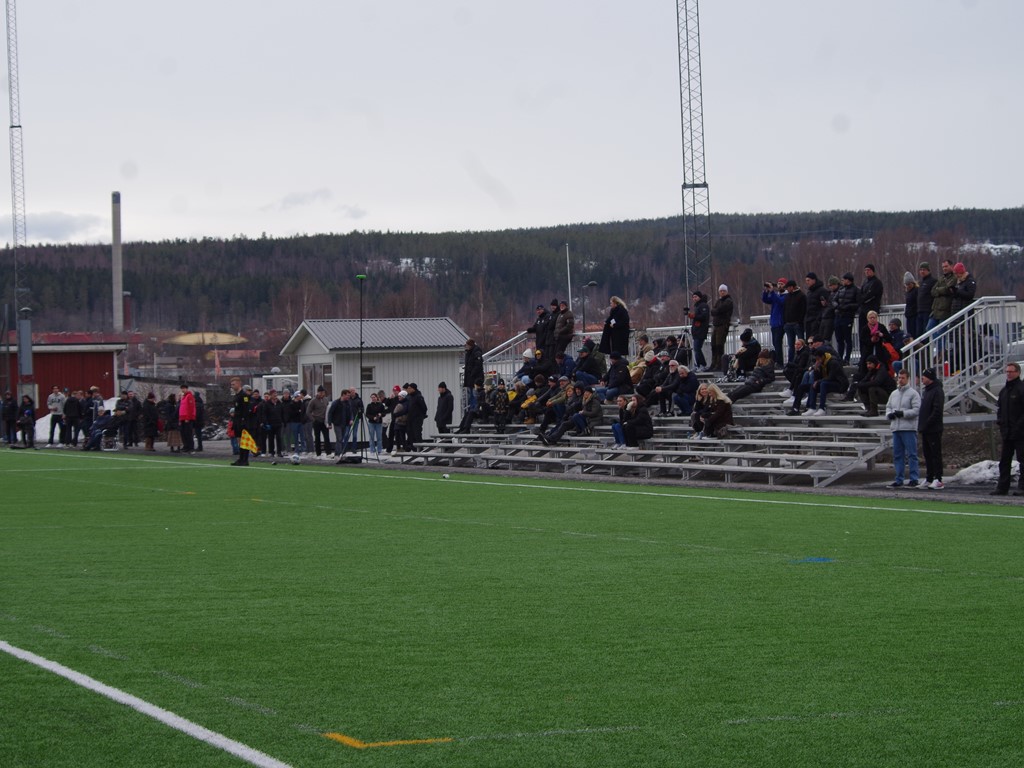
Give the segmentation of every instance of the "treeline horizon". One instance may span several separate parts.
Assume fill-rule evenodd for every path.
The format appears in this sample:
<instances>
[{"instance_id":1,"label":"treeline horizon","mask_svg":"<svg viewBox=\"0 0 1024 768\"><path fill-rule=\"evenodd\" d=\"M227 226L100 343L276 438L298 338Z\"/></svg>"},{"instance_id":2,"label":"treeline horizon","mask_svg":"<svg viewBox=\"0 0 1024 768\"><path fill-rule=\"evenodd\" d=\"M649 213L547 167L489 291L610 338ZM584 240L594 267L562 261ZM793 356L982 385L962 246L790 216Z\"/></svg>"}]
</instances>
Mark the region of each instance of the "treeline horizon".
<instances>
[{"instance_id":1,"label":"treeline horizon","mask_svg":"<svg viewBox=\"0 0 1024 768\"><path fill-rule=\"evenodd\" d=\"M303 319L359 317L360 286L354 275L363 274L363 313L366 318L449 316L485 346L496 344L531 325L534 305L566 297L566 242L572 274L573 306L579 323L585 284L594 280L598 286L586 290L587 323L599 327L612 294L627 301L635 326L680 325L688 302L683 253L683 217L678 217L495 231L432 233L357 231L341 234L124 243L124 290L130 293L130 326L142 332L222 331L248 337L258 346L290 334ZM801 280L809 270L823 279L851 271L861 283L863 264L873 263L885 285L885 303L902 301L904 273L928 260L937 274L943 257L964 261L979 283L979 295L1020 294L1024 281L1024 208L902 212L842 211L806 213L712 214L712 269L703 289L712 296L720 283L728 284L741 318L765 313L759 297L762 283L783 276ZM34 245L21 250L20 268L35 331L108 331L112 329L110 245ZM14 255L9 247L2 251L0 294L11 302ZM975 243L1018 247L1005 253L965 249Z\"/></svg>"}]
</instances>

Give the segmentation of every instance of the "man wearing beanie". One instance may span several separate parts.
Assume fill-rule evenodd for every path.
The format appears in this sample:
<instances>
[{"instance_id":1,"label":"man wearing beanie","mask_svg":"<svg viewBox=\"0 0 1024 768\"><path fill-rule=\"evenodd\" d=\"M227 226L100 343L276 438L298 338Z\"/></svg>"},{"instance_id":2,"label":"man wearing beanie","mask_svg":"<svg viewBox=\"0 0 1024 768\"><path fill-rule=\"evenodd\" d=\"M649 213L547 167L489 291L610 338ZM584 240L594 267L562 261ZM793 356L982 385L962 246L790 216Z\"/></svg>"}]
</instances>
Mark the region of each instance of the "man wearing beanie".
<instances>
[{"instance_id":1,"label":"man wearing beanie","mask_svg":"<svg viewBox=\"0 0 1024 768\"><path fill-rule=\"evenodd\" d=\"M435 415L435 422L438 434L444 434L450 432L449 426L452 421L454 410L454 398L453 394L447 387L446 382L443 381L438 384L438 400Z\"/></svg>"},{"instance_id":2,"label":"man wearing beanie","mask_svg":"<svg viewBox=\"0 0 1024 768\"><path fill-rule=\"evenodd\" d=\"M707 297L697 289L691 296L692 305L686 313L691 321L691 333L695 364L698 371L707 369L707 361L703 352L703 346L708 336L710 324L710 309Z\"/></svg>"},{"instance_id":3,"label":"man wearing beanie","mask_svg":"<svg viewBox=\"0 0 1024 768\"><path fill-rule=\"evenodd\" d=\"M793 362L796 353L795 348L795 341L798 336L803 338L803 324L806 313L807 305L806 297L797 285L796 281L791 279L786 284L787 293L783 307L783 314L784 328L788 345L788 351L787 362Z\"/></svg>"},{"instance_id":4,"label":"man wearing beanie","mask_svg":"<svg viewBox=\"0 0 1024 768\"><path fill-rule=\"evenodd\" d=\"M820 334L820 327L824 306L822 300L827 294L827 290L814 272L810 272L805 276L806 296L806 306L804 320L804 331L805 337L816 336Z\"/></svg>"},{"instance_id":5,"label":"man wearing beanie","mask_svg":"<svg viewBox=\"0 0 1024 768\"><path fill-rule=\"evenodd\" d=\"M836 315L838 290L840 285L840 281L838 277L833 275L829 277L826 283L826 292L822 299L823 309L821 323L818 335L821 336L826 343L831 345L835 329L835 319Z\"/></svg>"},{"instance_id":6,"label":"man wearing beanie","mask_svg":"<svg viewBox=\"0 0 1024 768\"><path fill-rule=\"evenodd\" d=\"M715 371L720 370L721 359L724 354L727 335L734 309L734 303L729 293L727 285L723 283L718 287L719 298L710 310L712 327L712 339L711 343L712 357L710 368Z\"/></svg>"},{"instance_id":7,"label":"man wearing beanie","mask_svg":"<svg viewBox=\"0 0 1024 768\"><path fill-rule=\"evenodd\" d=\"M847 272L842 277L842 282L835 299L836 305L836 341L837 357L841 358L844 365L849 364L852 351L852 328L860 303L859 290L854 283L854 276L852 272Z\"/></svg>"},{"instance_id":8,"label":"man wearing beanie","mask_svg":"<svg viewBox=\"0 0 1024 768\"><path fill-rule=\"evenodd\" d=\"M920 332L917 328L917 307L919 288L916 278L911 272L907 271L904 275L903 281L905 288L904 326L905 332L909 338L916 338Z\"/></svg>"},{"instance_id":9,"label":"man wearing beanie","mask_svg":"<svg viewBox=\"0 0 1024 768\"><path fill-rule=\"evenodd\" d=\"M941 445L943 425L944 389L933 367L922 371L921 378L923 386L921 401L921 408L918 418L918 430L921 434L923 452L926 468L926 479L918 488L940 490L945 487L942 481L942 454Z\"/></svg>"}]
</instances>

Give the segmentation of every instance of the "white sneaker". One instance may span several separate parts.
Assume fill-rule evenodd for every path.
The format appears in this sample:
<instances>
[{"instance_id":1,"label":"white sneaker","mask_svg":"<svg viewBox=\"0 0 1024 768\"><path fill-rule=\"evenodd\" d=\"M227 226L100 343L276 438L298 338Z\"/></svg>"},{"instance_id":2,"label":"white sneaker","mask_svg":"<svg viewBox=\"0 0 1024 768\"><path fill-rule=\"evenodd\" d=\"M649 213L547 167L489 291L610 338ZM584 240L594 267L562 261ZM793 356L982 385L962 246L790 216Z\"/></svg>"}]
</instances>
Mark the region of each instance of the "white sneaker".
<instances>
[{"instance_id":1,"label":"white sneaker","mask_svg":"<svg viewBox=\"0 0 1024 768\"><path fill-rule=\"evenodd\" d=\"M825 416L827 412L823 409L818 409L808 413L807 416L818 417Z\"/></svg>"},{"instance_id":2,"label":"white sneaker","mask_svg":"<svg viewBox=\"0 0 1024 768\"><path fill-rule=\"evenodd\" d=\"M791 396L788 399L783 402L783 406L786 407L794 407L795 405L795 398Z\"/></svg>"},{"instance_id":3,"label":"white sneaker","mask_svg":"<svg viewBox=\"0 0 1024 768\"><path fill-rule=\"evenodd\" d=\"M927 481L923 481L916 487L920 490L932 489L932 483Z\"/></svg>"},{"instance_id":4,"label":"white sneaker","mask_svg":"<svg viewBox=\"0 0 1024 768\"><path fill-rule=\"evenodd\" d=\"M786 398L791 398L794 396L794 392L790 389L786 389L781 393L780 394L781 397Z\"/></svg>"},{"instance_id":5,"label":"white sneaker","mask_svg":"<svg viewBox=\"0 0 1024 768\"><path fill-rule=\"evenodd\" d=\"M930 487L936 490L940 490L944 488L944 484L940 480L936 479L931 483Z\"/></svg>"}]
</instances>

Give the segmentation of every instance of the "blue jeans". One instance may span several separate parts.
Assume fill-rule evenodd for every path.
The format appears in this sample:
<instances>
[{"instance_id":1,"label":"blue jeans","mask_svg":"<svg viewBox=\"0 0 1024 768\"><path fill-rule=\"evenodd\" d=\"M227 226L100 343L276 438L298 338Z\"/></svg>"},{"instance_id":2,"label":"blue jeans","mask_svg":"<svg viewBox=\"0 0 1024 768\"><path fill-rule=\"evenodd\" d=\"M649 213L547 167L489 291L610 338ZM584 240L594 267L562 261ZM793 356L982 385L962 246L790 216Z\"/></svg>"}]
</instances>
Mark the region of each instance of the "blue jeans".
<instances>
[{"instance_id":1,"label":"blue jeans","mask_svg":"<svg viewBox=\"0 0 1024 768\"><path fill-rule=\"evenodd\" d=\"M695 363L697 367L707 368L707 362L702 349L707 337L706 329L703 333L692 333L692 344Z\"/></svg>"},{"instance_id":2,"label":"blue jeans","mask_svg":"<svg viewBox=\"0 0 1024 768\"><path fill-rule=\"evenodd\" d=\"M677 393L673 395L672 402L681 409L682 415L687 416L691 415L695 401L694 395L689 393L681 394Z\"/></svg>"},{"instance_id":3,"label":"blue jeans","mask_svg":"<svg viewBox=\"0 0 1024 768\"><path fill-rule=\"evenodd\" d=\"M288 428L291 438L292 446L295 451L304 453L308 450L306 442L304 429L302 424L298 422L289 422Z\"/></svg>"},{"instance_id":4,"label":"blue jeans","mask_svg":"<svg viewBox=\"0 0 1024 768\"><path fill-rule=\"evenodd\" d=\"M382 433L383 423L367 422L367 426L369 435L369 451L373 453L379 453L382 449Z\"/></svg>"},{"instance_id":5,"label":"blue jeans","mask_svg":"<svg viewBox=\"0 0 1024 768\"><path fill-rule=\"evenodd\" d=\"M909 481L916 483L919 479L919 465L917 451L917 432L910 430L901 430L893 432L893 450L895 475L895 482L903 483L905 475L905 470L909 468Z\"/></svg>"},{"instance_id":6,"label":"blue jeans","mask_svg":"<svg viewBox=\"0 0 1024 768\"><path fill-rule=\"evenodd\" d=\"M615 440L615 443L619 445L624 445L626 442L623 427L621 423L616 422L611 425Z\"/></svg>"},{"instance_id":7,"label":"blue jeans","mask_svg":"<svg viewBox=\"0 0 1024 768\"><path fill-rule=\"evenodd\" d=\"M825 379L812 383L809 393L808 400L808 409L826 409L826 404L827 394L833 385L831 381ZM817 388L813 385L817 383Z\"/></svg>"},{"instance_id":8,"label":"blue jeans","mask_svg":"<svg viewBox=\"0 0 1024 768\"><path fill-rule=\"evenodd\" d=\"M593 386L597 383L598 379L596 376L579 370L575 375L575 380L589 386Z\"/></svg>"}]
</instances>

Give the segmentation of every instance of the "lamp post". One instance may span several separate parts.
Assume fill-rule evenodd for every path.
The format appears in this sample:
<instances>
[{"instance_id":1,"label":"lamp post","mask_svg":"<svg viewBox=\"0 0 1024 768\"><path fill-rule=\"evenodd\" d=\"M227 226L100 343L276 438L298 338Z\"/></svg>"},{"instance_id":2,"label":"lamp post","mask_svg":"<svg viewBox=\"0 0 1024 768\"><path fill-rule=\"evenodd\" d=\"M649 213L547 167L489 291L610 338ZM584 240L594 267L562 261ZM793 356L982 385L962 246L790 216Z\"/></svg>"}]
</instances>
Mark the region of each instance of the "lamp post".
<instances>
[{"instance_id":1,"label":"lamp post","mask_svg":"<svg viewBox=\"0 0 1024 768\"><path fill-rule=\"evenodd\" d=\"M359 344L358 367L359 396L360 406L363 407L363 349L364 345L363 334L364 308L364 285L366 278L366 274L357 274L356 277L359 283ZM363 445L363 414L358 414L358 422L356 439L359 450L361 456L365 457Z\"/></svg>"},{"instance_id":2,"label":"lamp post","mask_svg":"<svg viewBox=\"0 0 1024 768\"><path fill-rule=\"evenodd\" d=\"M582 329L585 336L586 333L586 309L587 293L586 289L598 286L596 281L592 280L583 285L582 300Z\"/></svg>"}]
</instances>

